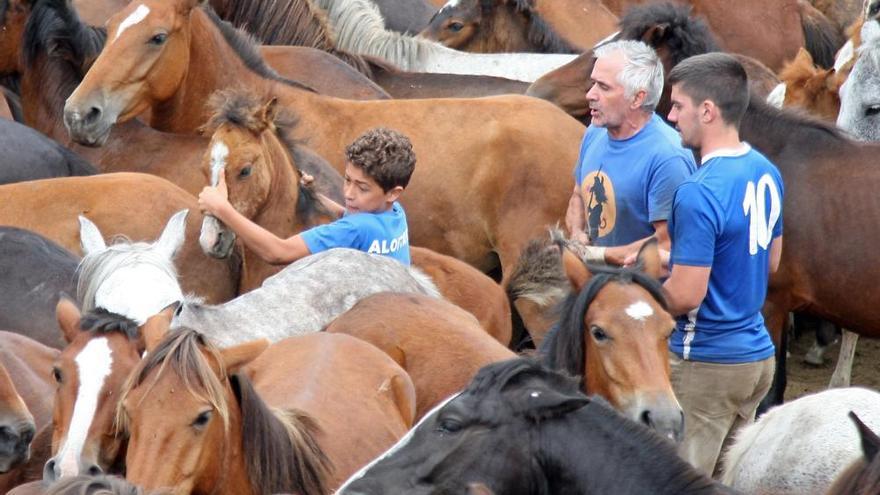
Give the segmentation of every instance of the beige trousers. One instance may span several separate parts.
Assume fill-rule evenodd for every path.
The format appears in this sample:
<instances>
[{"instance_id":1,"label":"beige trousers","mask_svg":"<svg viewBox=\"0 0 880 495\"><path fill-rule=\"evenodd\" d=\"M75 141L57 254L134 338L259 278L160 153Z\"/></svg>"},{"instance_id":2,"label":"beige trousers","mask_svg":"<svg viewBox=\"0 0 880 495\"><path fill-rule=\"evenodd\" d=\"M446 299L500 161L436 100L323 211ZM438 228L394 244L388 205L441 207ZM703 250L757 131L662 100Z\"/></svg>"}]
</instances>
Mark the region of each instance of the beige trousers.
<instances>
[{"instance_id":1,"label":"beige trousers","mask_svg":"<svg viewBox=\"0 0 880 495\"><path fill-rule=\"evenodd\" d=\"M711 476L715 474L720 455L728 447L732 437L738 429L754 421L756 409L770 388L775 370L775 357L756 362L736 364L721 364L683 360L670 352L671 381L676 396L684 412L684 439L679 448L679 455L698 469Z\"/></svg>"}]
</instances>

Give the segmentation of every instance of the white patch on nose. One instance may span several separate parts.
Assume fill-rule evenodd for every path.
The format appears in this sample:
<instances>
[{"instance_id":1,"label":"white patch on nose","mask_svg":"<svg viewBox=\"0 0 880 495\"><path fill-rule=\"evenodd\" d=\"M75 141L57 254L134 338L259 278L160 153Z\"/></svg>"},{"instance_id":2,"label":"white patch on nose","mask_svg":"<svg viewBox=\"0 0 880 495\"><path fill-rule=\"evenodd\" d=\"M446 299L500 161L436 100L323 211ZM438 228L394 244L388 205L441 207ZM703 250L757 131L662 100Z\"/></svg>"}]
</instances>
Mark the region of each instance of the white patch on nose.
<instances>
[{"instance_id":1,"label":"white patch on nose","mask_svg":"<svg viewBox=\"0 0 880 495\"><path fill-rule=\"evenodd\" d=\"M72 417L66 439L59 452L58 463L62 477L79 475L79 459L98 405L98 398L106 378L111 373L112 355L106 336L89 341L76 357L77 369L79 376L79 387Z\"/></svg>"},{"instance_id":2,"label":"white patch on nose","mask_svg":"<svg viewBox=\"0 0 880 495\"><path fill-rule=\"evenodd\" d=\"M643 301L639 301L634 303L627 307L625 311L627 315L636 320L641 321L654 314L653 310L649 304Z\"/></svg>"},{"instance_id":3,"label":"white patch on nose","mask_svg":"<svg viewBox=\"0 0 880 495\"><path fill-rule=\"evenodd\" d=\"M118 39L125 30L137 24L145 19L150 12L150 9L144 5L139 5L128 17L121 22L117 30L114 40Z\"/></svg>"},{"instance_id":4,"label":"white patch on nose","mask_svg":"<svg viewBox=\"0 0 880 495\"><path fill-rule=\"evenodd\" d=\"M220 175L225 169L229 152L228 147L222 141L218 141L212 146L210 155L211 177L211 182L212 186L217 186L220 179Z\"/></svg>"},{"instance_id":5,"label":"white patch on nose","mask_svg":"<svg viewBox=\"0 0 880 495\"><path fill-rule=\"evenodd\" d=\"M779 83L768 95L766 99L767 103L777 108L783 108L785 98L786 94L787 88L785 83Z\"/></svg>"}]
</instances>

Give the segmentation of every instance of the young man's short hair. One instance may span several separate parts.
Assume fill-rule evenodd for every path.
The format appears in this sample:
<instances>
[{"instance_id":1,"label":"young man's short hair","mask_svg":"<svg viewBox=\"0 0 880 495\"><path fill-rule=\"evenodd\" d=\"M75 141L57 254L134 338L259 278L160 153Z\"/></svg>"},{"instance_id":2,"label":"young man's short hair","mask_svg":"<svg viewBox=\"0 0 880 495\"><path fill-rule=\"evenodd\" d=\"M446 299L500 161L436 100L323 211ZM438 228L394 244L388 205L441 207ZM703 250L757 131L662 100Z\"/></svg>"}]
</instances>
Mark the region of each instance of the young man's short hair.
<instances>
[{"instance_id":1,"label":"young man's short hair","mask_svg":"<svg viewBox=\"0 0 880 495\"><path fill-rule=\"evenodd\" d=\"M738 127L747 108L749 101L748 77L742 64L735 57L719 52L713 52L687 58L674 67L669 75L668 81L670 85L680 84L683 91L697 103L707 100L712 101L719 108L723 122Z\"/></svg>"},{"instance_id":2,"label":"young man's short hair","mask_svg":"<svg viewBox=\"0 0 880 495\"><path fill-rule=\"evenodd\" d=\"M397 186L405 188L408 184L414 169L416 160L410 140L404 135L391 129L380 127L369 130L359 137L346 148L346 157L352 165L356 166L379 184L386 193Z\"/></svg>"}]
</instances>

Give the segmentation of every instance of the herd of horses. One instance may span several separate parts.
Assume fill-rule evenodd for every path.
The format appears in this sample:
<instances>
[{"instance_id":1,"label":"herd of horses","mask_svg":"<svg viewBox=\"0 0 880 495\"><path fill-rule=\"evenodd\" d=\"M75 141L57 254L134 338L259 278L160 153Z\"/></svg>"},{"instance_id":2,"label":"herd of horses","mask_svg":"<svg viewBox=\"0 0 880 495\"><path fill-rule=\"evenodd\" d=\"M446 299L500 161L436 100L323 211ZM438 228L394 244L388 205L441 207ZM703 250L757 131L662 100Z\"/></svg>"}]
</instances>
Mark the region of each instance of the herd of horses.
<instances>
[{"instance_id":1,"label":"herd of horses","mask_svg":"<svg viewBox=\"0 0 880 495\"><path fill-rule=\"evenodd\" d=\"M616 39L641 40L655 48L666 70L689 56L723 49L736 54L748 71L752 95L740 134L778 166L786 182L785 251L779 271L771 278L764 318L777 344L779 368L770 402L779 402L785 386L786 327L791 311L808 313L869 337L880 336L880 316L869 294L880 273L867 262L880 238L869 226L880 221L873 181L880 178L872 163L880 145L854 141L880 138L876 69L880 62L879 2L782 0L658 3L635 0L132 0L4 0L0 2L0 76L10 119L0 119L0 330L0 401L0 493L50 493L67 478L118 475L147 490L173 487L174 493L473 493L876 493L880 486L880 393L859 389L832 390L774 408L742 434L726 457L721 481L699 474L675 455L686 425L670 384L667 339L674 325L659 284L660 259L656 243L645 243L633 268L585 266L553 228L564 216L577 152L588 119L585 102L595 46ZM200 212L194 195L224 174L233 208L277 236L286 237L331 220L316 194L340 200L345 146L369 128L394 127L411 139L419 164L401 200L408 213L413 266L351 250L330 250L282 267L263 262L216 219ZM219 141L229 149L225 168L213 168L209 150ZM770 104L806 106L816 117ZM651 309L636 319L626 310L637 304ZM656 111L668 113L668 89Z\"/></svg>"}]
</instances>

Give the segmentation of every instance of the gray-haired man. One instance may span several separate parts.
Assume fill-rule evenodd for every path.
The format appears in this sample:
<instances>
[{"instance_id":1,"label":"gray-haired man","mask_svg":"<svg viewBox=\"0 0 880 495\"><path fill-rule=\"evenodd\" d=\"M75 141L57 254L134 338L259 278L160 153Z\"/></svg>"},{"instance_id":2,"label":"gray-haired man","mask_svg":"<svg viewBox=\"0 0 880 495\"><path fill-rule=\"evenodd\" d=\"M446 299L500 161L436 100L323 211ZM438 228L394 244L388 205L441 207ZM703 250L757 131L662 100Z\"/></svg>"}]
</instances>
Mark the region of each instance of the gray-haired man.
<instances>
[{"instance_id":1,"label":"gray-haired man","mask_svg":"<svg viewBox=\"0 0 880 495\"><path fill-rule=\"evenodd\" d=\"M653 113L663 88L663 66L653 49L641 42L628 40L610 43L595 49L596 62L591 77L593 85L585 95L591 110L592 123L583 137L579 159L574 171L576 184L567 211L566 224L572 238L591 244L584 256L589 261L601 261L620 264L650 236L657 237L663 249L670 249L666 224L671 208L674 189L696 169L692 153L682 147L678 133Z\"/></svg>"}]
</instances>

